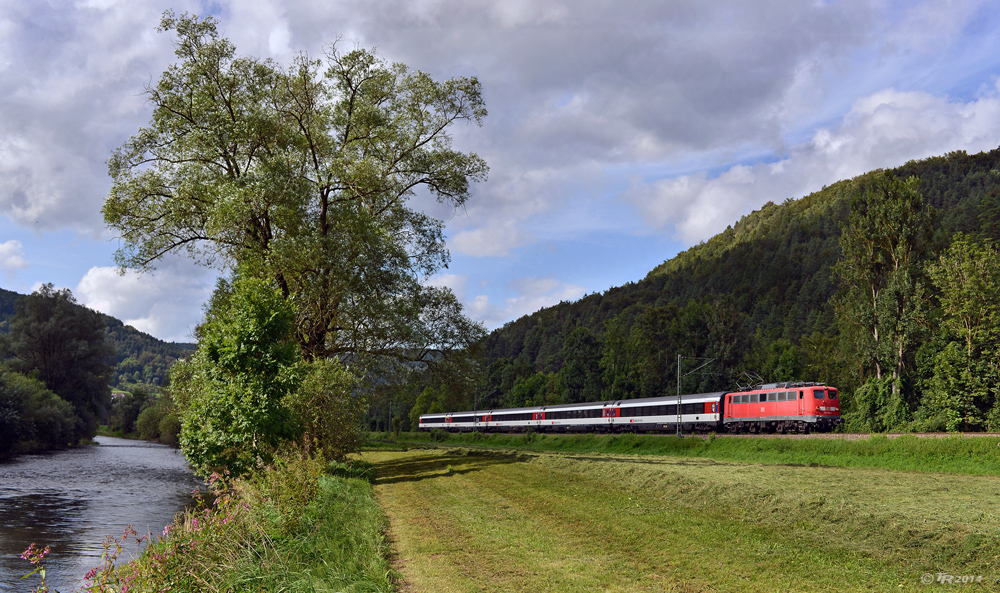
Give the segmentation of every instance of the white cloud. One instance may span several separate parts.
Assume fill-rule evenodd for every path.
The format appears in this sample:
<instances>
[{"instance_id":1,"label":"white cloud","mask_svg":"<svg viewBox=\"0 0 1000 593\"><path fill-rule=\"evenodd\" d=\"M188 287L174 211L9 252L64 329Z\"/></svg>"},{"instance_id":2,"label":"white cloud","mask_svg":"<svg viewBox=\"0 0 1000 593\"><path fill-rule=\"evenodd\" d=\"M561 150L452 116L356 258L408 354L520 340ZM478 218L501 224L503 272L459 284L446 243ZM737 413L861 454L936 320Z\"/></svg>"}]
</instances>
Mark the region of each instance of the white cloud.
<instances>
[{"instance_id":1,"label":"white cloud","mask_svg":"<svg viewBox=\"0 0 1000 593\"><path fill-rule=\"evenodd\" d=\"M460 302L464 300L465 296L465 285L468 279L468 275L462 275L443 273L439 273L427 280L426 283L429 286L449 288Z\"/></svg>"},{"instance_id":2,"label":"white cloud","mask_svg":"<svg viewBox=\"0 0 1000 593\"><path fill-rule=\"evenodd\" d=\"M517 227L516 221L508 220L497 224L493 224L469 230L464 230L456 233L449 243L450 248L459 253L476 257L491 256L509 256L511 249L521 246L531 240L531 236Z\"/></svg>"},{"instance_id":3,"label":"white cloud","mask_svg":"<svg viewBox=\"0 0 1000 593\"><path fill-rule=\"evenodd\" d=\"M483 278L473 264L439 280L461 288L489 280L494 288L529 272L517 260L534 242L636 232L635 211L653 228L669 228L690 244L708 237L767 200L780 201L870 169L956 149L978 150L997 146L997 91L970 98L976 87L1000 73L1000 42L992 3L972 0L889 3L879 0L804 2L797 0L678 0L670 2L579 0L344 0L336 2L171 0L175 13L214 14L240 54L269 57L286 64L299 49L319 58L325 45L340 38L340 50L376 46L380 56L427 72L436 79L474 75L481 79L489 115L483 127L455 127L455 148L478 152L491 165L490 182L477 185L469 202L446 221L450 248L459 255L511 258L503 276ZM0 2L0 215L39 234L68 229L87 239L107 237L99 211L109 187L105 161L113 150L150 120L142 91L173 60L172 35L154 32L164 4L140 0L22 3ZM182 317L181 301L192 305L183 332L201 316L197 284L210 285L209 275L195 271L179 301L166 280L150 279L170 305L156 305L153 289L131 279L109 277L105 261L93 261L84 279L90 296L147 328L162 328L176 338L169 316ZM552 304L575 288L567 283L539 293L512 283L507 294L478 295L470 305L501 321L541 302ZM27 285L47 275L31 247L31 268L13 267ZM626 212L615 199L634 178L644 179L623 196L637 207ZM113 299L116 291L135 295L133 301ZM180 269L163 273L181 283Z\"/></svg>"},{"instance_id":4,"label":"white cloud","mask_svg":"<svg viewBox=\"0 0 1000 593\"><path fill-rule=\"evenodd\" d=\"M141 93L152 72L161 70L169 57L170 39L153 33L161 9L145 2L94 2L77 5L65 3L5 3L0 9L0 20L10 24L9 33L0 37L0 52L7 64L0 82L0 212L15 222L42 232L68 228L96 237L104 232L99 208L109 186L105 163L112 149L133 133L144 108Z\"/></svg>"},{"instance_id":5,"label":"white cloud","mask_svg":"<svg viewBox=\"0 0 1000 593\"><path fill-rule=\"evenodd\" d=\"M623 197L638 208L647 224L653 227L673 227L675 234L689 244L708 239L739 218L769 201L780 202L805 195L825 185L875 169L898 166L908 161L958 150L973 152L995 149L1000 143L1000 93L997 88L975 100L963 102L921 92L904 92L887 89L859 99L836 127L818 129L808 142L792 148L789 156L776 162L732 166L713 179L704 173L684 175L647 184L637 184Z\"/></svg>"},{"instance_id":6,"label":"white cloud","mask_svg":"<svg viewBox=\"0 0 1000 593\"><path fill-rule=\"evenodd\" d=\"M542 308L552 306L564 301L572 301L584 296L585 288L560 281L553 276L543 277L536 276L517 279L509 283L509 289L516 295L504 299L502 305L493 305L488 295L478 295L470 302L466 303L467 312L472 318L483 321L487 328L495 328L510 320L532 313Z\"/></svg>"},{"instance_id":7,"label":"white cloud","mask_svg":"<svg viewBox=\"0 0 1000 593\"><path fill-rule=\"evenodd\" d=\"M24 251L22 243L16 240L9 240L4 243L0 243L0 270L10 279L15 278L19 269L24 269L28 267L28 263L24 258Z\"/></svg>"},{"instance_id":8,"label":"white cloud","mask_svg":"<svg viewBox=\"0 0 1000 593\"><path fill-rule=\"evenodd\" d=\"M211 275L185 261L173 260L153 273L139 274L131 271L121 276L115 267L93 267L82 278L74 293L80 303L98 311L117 318L141 331L168 341L188 342L193 341L193 330L202 318L202 306L212 293Z\"/></svg>"}]
</instances>

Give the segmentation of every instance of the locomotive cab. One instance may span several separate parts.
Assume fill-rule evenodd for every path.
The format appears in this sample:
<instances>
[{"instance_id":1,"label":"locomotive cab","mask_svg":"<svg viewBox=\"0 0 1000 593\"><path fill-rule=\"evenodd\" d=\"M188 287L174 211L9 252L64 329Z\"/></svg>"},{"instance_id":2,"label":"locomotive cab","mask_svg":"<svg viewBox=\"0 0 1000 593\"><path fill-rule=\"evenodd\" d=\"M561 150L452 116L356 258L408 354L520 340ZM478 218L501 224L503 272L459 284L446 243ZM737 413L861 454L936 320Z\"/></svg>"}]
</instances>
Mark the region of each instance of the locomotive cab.
<instances>
[{"instance_id":1,"label":"locomotive cab","mask_svg":"<svg viewBox=\"0 0 1000 593\"><path fill-rule=\"evenodd\" d=\"M815 417L816 424L824 429L832 429L841 422L839 393L835 388L823 385L800 389L800 403L802 407L801 415Z\"/></svg>"}]
</instances>

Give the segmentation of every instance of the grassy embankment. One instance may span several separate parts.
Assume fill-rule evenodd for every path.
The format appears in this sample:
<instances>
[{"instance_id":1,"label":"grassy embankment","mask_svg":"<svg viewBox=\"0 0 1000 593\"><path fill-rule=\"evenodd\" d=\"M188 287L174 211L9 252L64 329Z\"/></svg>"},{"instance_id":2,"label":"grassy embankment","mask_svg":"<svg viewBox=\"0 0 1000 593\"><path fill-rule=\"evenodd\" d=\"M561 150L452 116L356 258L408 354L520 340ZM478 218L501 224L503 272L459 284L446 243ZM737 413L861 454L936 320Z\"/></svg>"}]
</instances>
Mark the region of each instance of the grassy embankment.
<instances>
[{"instance_id":1,"label":"grassy embankment","mask_svg":"<svg viewBox=\"0 0 1000 593\"><path fill-rule=\"evenodd\" d=\"M297 459L263 470L253 478L233 481L223 489L217 484L218 497L213 504L186 511L157 542L149 546L138 560L116 567L110 563L90 581L101 591L155 591L342 591L391 592L394 573L386 560L389 551L385 539L385 516L374 498L370 481L371 466L363 463L337 464L325 468L315 461ZM108 548L114 556L116 541Z\"/></svg>"},{"instance_id":2,"label":"grassy embankment","mask_svg":"<svg viewBox=\"0 0 1000 593\"><path fill-rule=\"evenodd\" d=\"M404 591L817 591L930 590L947 584L922 585L922 576L982 577L962 590L997 589L1000 578L1000 482L996 477L997 439L952 439L851 442L783 441L787 444L720 438L698 445L695 439L684 439L689 452L639 456L590 452L556 453L460 448L449 446L369 450L363 457L377 466L375 490L388 515ZM578 448L585 442L604 448L635 447L644 437L568 437L535 437L520 445ZM896 465L910 466L922 459L925 466L952 467L952 473L884 469ZM709 454L759 458L751 463L713 460ZM839 461L840 467L810 466L808 459ZM967 465L957 458L963 450L973 458ZM850 468L853 454L869 458Z\"/></svg>"}]
</instances>

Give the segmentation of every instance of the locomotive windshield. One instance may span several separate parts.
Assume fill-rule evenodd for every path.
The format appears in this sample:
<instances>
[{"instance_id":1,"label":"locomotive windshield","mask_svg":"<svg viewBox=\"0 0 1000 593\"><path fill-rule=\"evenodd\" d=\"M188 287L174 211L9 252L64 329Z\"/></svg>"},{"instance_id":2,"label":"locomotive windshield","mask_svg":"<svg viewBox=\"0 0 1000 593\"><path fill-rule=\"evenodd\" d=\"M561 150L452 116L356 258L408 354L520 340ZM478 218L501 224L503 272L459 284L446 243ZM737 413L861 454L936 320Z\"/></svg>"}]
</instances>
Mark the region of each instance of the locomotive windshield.
<instances>
[{"instance_id":1,"label":"locomotive windshield","mask_svg":"<svg viewBox=\"0 0 1000 593\"><path fill-rule=\"evenodd\" d=\"M817 389L813 392L815 400L816 399L824 399L826 391L821 389Z\"/></svg>"}]
</instances>

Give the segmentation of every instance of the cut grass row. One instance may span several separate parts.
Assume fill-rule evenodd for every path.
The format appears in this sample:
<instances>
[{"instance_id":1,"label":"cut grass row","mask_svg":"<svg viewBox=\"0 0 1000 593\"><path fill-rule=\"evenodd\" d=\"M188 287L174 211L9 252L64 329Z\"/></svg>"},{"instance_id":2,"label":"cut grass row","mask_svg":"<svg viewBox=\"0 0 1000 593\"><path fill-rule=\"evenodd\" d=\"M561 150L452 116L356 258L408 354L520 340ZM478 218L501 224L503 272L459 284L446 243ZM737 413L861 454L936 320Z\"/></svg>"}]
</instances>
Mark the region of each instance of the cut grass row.
<instances>
[{"instance_id":1,"label":"cut grass row","mask_svg":"<svg viewBox=\"0 0 1000 593\"><path fill-rule=\"evenodd\" d=\"M376 494L388 515L404 591L816 591L929 590L920 580L924 574L970 575L983 578L969 589L992 589L998 586L1000 553L1000 483L993 477L888 471L880 469L730 463L696 458L590 454L508 453L478 449L430 448L409 451L371 450L363 456L377 466Z\"/></svg>"},{"instance_id":2,"label":"cut grass row","mask_svg":"<svg viewBox=\"0 0 1000 593\"><path fill-rule=\"evenodd\" d=\"M399 445L446 444L527 451L553 451L579 453L602 453L688 457L754 463L880 468L893 470L978 475L1000 475L1000 437L967 437L959 435L936 438L922 438L906 435L891 439L881 434L853 440L830 439L742 438L711 435L706 438L651 434L518 434L448 433L437 431L433 433L403 433L396 437L382 433L372 435L372 447L382 443L392 448Z\"/></svg>"}]
</instances>

